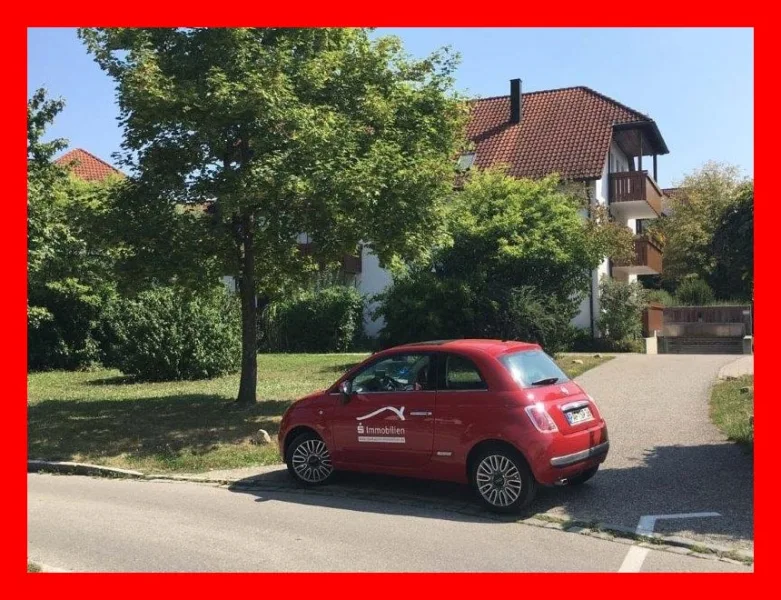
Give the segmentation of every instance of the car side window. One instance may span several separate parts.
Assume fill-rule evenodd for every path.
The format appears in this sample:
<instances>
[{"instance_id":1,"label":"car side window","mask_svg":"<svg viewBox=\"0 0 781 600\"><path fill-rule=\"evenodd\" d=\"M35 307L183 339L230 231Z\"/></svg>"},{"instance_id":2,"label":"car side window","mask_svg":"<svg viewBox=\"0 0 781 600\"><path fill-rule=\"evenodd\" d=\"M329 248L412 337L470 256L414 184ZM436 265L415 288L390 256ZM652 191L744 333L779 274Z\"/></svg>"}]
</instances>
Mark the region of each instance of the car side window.
<instances>
[{"instance_id":1,"label":"car side window","mask_svg":"<svg viewBox=\"0 0 781 600\"><path fill-rule=\"evenodd\" d=\"M390 356L372 364L356 374L352 381L352 390L357 393L427 391L435 389L434 380L431 367L432 365L431 356L426 354L401 354Z\"/></svg>"},{"instance_id":2,"label":"car side window","mask_svg":"<svg viewBox=\"0 0 781 600\"><path fill-rule=\"evenodd\" d=\"M464 357L451 354L447 354L445 362L445 388L449 390L487 390L487 385L477 368L472 361Z\"/></svg>"}]
</instances>

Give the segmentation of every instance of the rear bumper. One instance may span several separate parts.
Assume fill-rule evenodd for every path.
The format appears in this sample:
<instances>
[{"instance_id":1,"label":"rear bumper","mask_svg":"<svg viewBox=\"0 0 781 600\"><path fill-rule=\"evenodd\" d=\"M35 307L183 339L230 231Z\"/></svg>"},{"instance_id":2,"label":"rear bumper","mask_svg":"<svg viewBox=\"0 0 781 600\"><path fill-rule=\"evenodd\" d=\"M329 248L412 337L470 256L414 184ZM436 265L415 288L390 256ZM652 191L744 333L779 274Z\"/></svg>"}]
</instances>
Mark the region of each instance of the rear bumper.
<instances>
[{"instance_id":1,"label":"rear bumper","mask_svg":"<svg viewBox=\"0 0 781 600\"><path fill-rule=\"evenodd\" d=\"M538 447L538 451L530 463L536 480L543 485L553 485L562 480L571 478L604 462L609 450L609 444L606 424L602 421L594 426L567 435L557 434L550 436L547 444Z\"/></svg>"},{"instance_id":2,"label":"rear bumper","mask_svg":"<svg viewBox=\"0 0 781 600\"><path fill-rule=\"evenodd\" d=\"M566 467L574 464L606 455L609 449L609 440L605 442L581 451L561 456L552 457L550 460L550 466L559 468Z\"/></svg>"}]
</instances>

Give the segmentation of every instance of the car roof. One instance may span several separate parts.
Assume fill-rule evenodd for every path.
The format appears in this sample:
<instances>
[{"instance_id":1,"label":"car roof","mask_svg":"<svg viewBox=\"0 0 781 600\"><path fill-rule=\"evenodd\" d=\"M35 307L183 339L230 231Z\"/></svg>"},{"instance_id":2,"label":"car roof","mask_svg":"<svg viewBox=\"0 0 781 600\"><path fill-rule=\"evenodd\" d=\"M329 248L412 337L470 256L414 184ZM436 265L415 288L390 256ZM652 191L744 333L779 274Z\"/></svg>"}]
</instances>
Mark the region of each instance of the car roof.
<instances>
[{"instance_id":1,"label":"car roof","mask_svg":"<svg viewBox=\"0 0 781 600\"><path fill-rule=\"evenodd\" d=\"M512 340L482 339L452 339L450 340L436 340L419 342L406 344L387 349L390 350L397 350L401 349L410 350L431 350L433 346L443 350L479 351L494 356L505 354L509 352L514 352L541 348L538 344Z\"/></svg>"}]
</instances>

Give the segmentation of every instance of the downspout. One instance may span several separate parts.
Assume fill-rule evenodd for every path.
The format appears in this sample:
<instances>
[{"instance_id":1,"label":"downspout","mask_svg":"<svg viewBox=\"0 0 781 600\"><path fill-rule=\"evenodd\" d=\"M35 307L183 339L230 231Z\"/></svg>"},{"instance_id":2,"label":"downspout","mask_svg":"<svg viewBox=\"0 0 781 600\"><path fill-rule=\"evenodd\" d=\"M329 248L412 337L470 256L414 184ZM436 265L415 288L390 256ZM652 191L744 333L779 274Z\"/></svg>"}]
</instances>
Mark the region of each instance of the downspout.
<instances>
[{"instance_id":1,"label":"downspout","mask_svg":"<svg viewBox=\"0 0 781 600\"><path fill-rule=\"evenodd\" d=\"M594 308L593 277L593 270L589 274L589 302L590 326L592 341L595 337ZM589 182L585 180L584 184L588 206L588 212L590 218L591 216L592 198L591 198Z\"/></svg>"}]
</instances>

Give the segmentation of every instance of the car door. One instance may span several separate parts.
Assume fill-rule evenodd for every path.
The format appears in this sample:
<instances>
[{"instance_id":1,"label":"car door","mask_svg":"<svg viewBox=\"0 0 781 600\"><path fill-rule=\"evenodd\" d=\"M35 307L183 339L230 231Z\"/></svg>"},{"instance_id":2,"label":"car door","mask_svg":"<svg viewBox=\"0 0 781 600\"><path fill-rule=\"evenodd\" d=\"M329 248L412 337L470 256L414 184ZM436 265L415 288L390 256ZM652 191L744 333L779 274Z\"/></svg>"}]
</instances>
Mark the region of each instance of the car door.
<instances>
[{"instance_id":1,"label":"car door","mask_svg":"<svg viewBox=\"0 0 781 600\"><path fill-rule=\"evenodd\" d=\"M347 402L338 401L330 419L334 448L335 459L351 464L367 466L416 467L426 464L430 459L433 445L436 378L434 353L410 352L385 355L358 372L350 381L352 392Z\"/></svg>"},{"instance_id":2,"label":"car door","mask_svg":"<svg viewBox=\"0 0 781 600\"><path fill-rule=\"evenodd\" d=\"M479 368L469 357L450 352L442 352L439 357L438 380L438 389L436 401L436 434L433 453L438 463L456 465L460 468L464 463L471 436L476 432L484 429L487 423L499 423L502 415L497 404L490 401L491 395L484 375Z\"/></svg>"}]
</instances>

